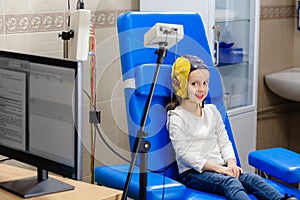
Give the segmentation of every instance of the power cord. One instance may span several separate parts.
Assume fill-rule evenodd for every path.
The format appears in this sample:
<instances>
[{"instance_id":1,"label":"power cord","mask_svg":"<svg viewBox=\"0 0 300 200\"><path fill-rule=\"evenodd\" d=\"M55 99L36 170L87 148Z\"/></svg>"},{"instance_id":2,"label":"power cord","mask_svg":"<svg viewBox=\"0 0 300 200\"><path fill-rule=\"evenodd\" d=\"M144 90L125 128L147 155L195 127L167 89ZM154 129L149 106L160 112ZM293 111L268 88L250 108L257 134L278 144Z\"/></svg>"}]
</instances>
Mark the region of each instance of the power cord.
<instances>
[{"instance_id":1,"label":"power cord","mask_svg":"<svg viewBox=\"0 0 300 200\"><path fill-rule=\"evenodd\" d=\"M90 119L90 123L94 124L95 129L96 129L98 134L106 146L116 155L125 162L130 163L130 160L126 158L122 155L117 152L116 150L111 147L105 138L103 134L98 126L99 123L100 125L101 117L101 111L90 111L89 115ZM172 166L170 165L167 166L163 168L165 169L161 170L152 170L148 168L148 171L158 173L164 173ZM139 166L139 164L135 165L138 166Z\"/></svg>"}]
</instances>

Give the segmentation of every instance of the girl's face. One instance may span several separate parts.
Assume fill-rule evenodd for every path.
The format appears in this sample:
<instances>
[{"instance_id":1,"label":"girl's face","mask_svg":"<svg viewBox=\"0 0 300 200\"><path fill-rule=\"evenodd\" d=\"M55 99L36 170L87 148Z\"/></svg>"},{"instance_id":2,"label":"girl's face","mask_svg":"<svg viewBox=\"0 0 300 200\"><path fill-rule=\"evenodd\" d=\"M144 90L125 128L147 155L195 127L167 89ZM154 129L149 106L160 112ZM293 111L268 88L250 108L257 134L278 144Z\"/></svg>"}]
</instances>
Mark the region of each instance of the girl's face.
<instances>
[{"instance_id":1,"label":"girl's face","mask_svg":"<svg viewBox=\"0 0 300 200\"><path fill-rule=\"evenodd\" d=\"M209 71L205 69L199 69L191 72L189 76L188 87L188 95L189 99L197 104L201 104L207 96L209 88L208 87L209 75Z\"/></svg>"}]
</instances>

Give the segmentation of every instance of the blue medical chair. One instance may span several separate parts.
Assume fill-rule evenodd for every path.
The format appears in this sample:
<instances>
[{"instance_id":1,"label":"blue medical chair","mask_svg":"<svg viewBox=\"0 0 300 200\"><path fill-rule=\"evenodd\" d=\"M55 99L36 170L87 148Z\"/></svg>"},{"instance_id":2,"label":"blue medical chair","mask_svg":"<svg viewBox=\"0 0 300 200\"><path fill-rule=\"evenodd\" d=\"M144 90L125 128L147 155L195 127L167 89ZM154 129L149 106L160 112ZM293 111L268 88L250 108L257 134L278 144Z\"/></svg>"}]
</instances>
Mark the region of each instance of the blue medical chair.
<instances>
[{"instance_id":1,"label":"blue medical chair","mask_svg":"<svg viewBox=\"0 0 300 200\"><path fill-rule=\"evenodd\" d=\"M217 68L213 67L212 59L202 20L199 14L193 13L149 12L128 12L118 17L118 33L119 37L122 72L124 84L124 91L127 115L129 142L132 151L134 141L140 127L140 123L146 100L149 94L150 88L156 67L157 56L154 52L158 49L144 47L144 34L158 22L163 23L178 24L182 24L184 28L184 37L177 45L169 49L163 64L161 66L151 106L147 120L145 130L149 135L145 138L152 144L148 156L148 179L146 193L146 199L151 200L169 199L170 200L181 199L206 199L218 200L227 198L221 196L191 189L178 182L178 173L173 148L168 136L166 125L167 113L165 107L170 100L171 92L171 66L177 56L189 54L195 55L203 59L205 63L209 66L210 76L210 91L205 103L211 103L216 105L222 116L230 139L233 144L238 164L240 165L233 136L223 100L222 82ZM95 168L95 180L98 184L122 190L126 180L129 164L120 164L108 166L99 166ZM134 199L138 199L139 195L139 163L136 164L130 184L128 196ZM300 194L299 190L271 180L266 180L282 193L291 193L300 198ZM253 196L249 195L253 199L257 199Z\"/></svg>"}]
</instances>

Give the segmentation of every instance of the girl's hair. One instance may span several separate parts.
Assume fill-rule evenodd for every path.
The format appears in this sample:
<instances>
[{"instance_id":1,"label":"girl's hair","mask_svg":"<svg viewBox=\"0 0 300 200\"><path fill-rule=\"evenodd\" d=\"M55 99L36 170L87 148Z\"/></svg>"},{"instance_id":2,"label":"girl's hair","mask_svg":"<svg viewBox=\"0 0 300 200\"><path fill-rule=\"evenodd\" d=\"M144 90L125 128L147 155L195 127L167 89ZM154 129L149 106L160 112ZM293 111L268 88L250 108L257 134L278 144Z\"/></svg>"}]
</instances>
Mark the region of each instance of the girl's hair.
<instances>
[{"instance_id":1,"label":"girl's hair","mask_svg":"<svg viewBox=\"0 0 300 200\"><path fill-rule=\"evenodd\" d=\"M166 109L167 111L172 110L174 110L180 103L181 99L180 98L180 102L178 98L179 98L181 97L176 97L175 93L174 95L173 93L171 96L171 102L167 104Z\"/></svg>"}]
</instances>

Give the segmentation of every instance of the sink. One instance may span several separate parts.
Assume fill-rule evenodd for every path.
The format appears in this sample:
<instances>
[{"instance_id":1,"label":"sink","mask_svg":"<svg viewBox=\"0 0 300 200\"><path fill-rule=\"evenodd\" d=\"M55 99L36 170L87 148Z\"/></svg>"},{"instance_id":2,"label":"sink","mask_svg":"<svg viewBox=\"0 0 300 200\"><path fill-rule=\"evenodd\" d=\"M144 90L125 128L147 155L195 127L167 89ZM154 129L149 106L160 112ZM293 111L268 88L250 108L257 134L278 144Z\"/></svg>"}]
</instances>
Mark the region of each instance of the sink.
<instances>
[{"instance_id":1,"label":"sink","mask_svg":"<svg viewBox=\"0 0 300 200\"><path fill-rule=\"evenodd\" d=\"M300 68L290 68L285 70L284 70L265 75L265 81L269 89L277 95L289 100L300 102Z\"/></svg>"}]
</instances>

